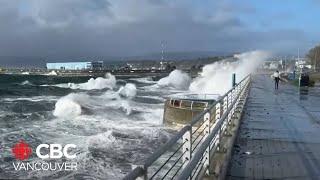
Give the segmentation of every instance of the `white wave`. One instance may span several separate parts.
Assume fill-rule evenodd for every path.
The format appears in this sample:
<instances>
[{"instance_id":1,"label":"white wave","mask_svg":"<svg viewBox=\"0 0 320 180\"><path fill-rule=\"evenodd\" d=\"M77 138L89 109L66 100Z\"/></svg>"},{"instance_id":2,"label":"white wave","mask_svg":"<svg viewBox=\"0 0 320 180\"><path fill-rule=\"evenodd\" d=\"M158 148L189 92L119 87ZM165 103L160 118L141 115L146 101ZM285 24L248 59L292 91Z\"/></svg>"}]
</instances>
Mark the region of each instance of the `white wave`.
<instances>
[{"instance_id":1,"label":"white wave","mask_svg":"<svg viewBox=\"0 0 320 180\"><path fill-rule=\"evenodd\" d=\"M131 78L131 79L136 81L139 82L149 84L154 84L158 82L154 81L153 81L151 77L145 77L143 78Z\"/></svg>"},{"instance_id":2,"label":"white wave","mask_svg":"<svg viewBox=\"0 0 320 180\"><path fill-rule=\"evenodd\" d=\"M190 85L191 79L188 74L180 70L173 70L168 76L161 79L157 82L157 85L161 87L171 87L177 89L183 90L188 89L189 85Z\"/></svg>"},{"instance_id":3,"label":"white wave","mask_svg":"<svg viewBox=\"0 0 320 180\"><path fill-rule=\"evenodd\" d=\"M195 93L223 94L232 87L231 81L232 73L235 73L238 81L242 79L250 73L254 72L258 65L268 58L271 55L267 52L263 51L253 51L249 52L243 53L234 56L240 60L233 62L229 62L221 61L223 62L218 62L204 66L200 76L193 80L193 81L190 85L189 90Z\"/></svg>"},{"instance_id":4,"label":"white wave","mask_svg":"<svg viewBox=\"0 0 320 180\"><path fill-rule=\"evenodd\" d=\"M104 77L90 78L87 82L83 83L78 83L80 84L74 83L67 83L51 85L40 85L43 86L54 86L62 88L80 89L84 90L103 89L112 89L116 87L116 80L115 76L109 73L107 73Z\"/></svg>"},{"instance_id":5,"label":"white wave","mask_svg":"<svg viewBox=\"0 0 320 180\"><path fill-rule=\"evenodd\" d=\"M0 100L9 102L20 101L30 101L34 102L47 101L54 101L58 100L58 97L56 96L35 96L31 97L27 97L13 98L3 98Z\"/></svg>"},{"instance_id":6,"label":"white wave","mask_svg":"<svg viewBox=\"0 0 320 180\"><path fill-rule=\"evenodd\" d=\"M56 71L54 71L54 70L50 72L44 75L51 76L57 76L58 75Z\"/></svg>"},{"instance_id":7,"label":"white wave","mask_svg":"<svg viewBox=\"0 0 320 180\"><path fill-rule=\"evenodd\" d=\"M147 121L151 121L152 119L152 124L157 125L161 125L163 122L163 110L162 105L159 107L151 108L147 109L147 106L146 108L147 110L143 113L141 115L142 118Z\"/></svg>"},{"instance_id":8,"label":"white wave","mask_svg":"<svg viewBox=\"0 0 320 180\"><path fill-rule=\"evenodd\" d=\"M23 72L20 74L25 75L30 75L30 73L28 72Z\"/></svg>"},{"instance_id":9,"label":"white wave","mask_svg":"<svg viewBox=\"0 0 320 180\"><path fill-rule=\"evenodd\" d=\"M122 96L130 98L132 98L136 96L137 90L135 85L131 83L128 83L124 86L120 87L120 90L119 88L118 93Z\"/></svg>"},{"instance_id":10,"label":"white wave","mask_svg":"<svg viewBox=\"0 0 320 180\"><path fill-rule=\"evenodd\" d=\"M104 88L113 89L116 85L116 77L109 73L107 73L103 79L103 77L99 77L95 79L93 78L91 78L87 81L89 82L78 84L72 83L68 83L68 86L73 89L81 89L85 90L100 89L106 89Z\"/></svg>"},{"instance_id":11,"label":"white wave","mask_svg":"<svg viewBox=\"0 0 320 180\"><path fill-rule=\"evenodd\" d=\"M68 95L61 98L56 102L54 112L53 110L53 115L57 117L66 118L73 118L80 115L82 111L81 106L80 104L85 102L89 99L88 95L82 94L78 94L72 93Z\"/></svg>"},{"instance_id":12,"label":"white wave","mask_svg":"<svg viewBox=\"0 0 320 180\"><path fill-rule=\"evenodd\" d=\"M122 110L129 116L132 111L130 104L130 99L136 96L137 90L135 84L128 83L122 87L116 92L111 90L107 91L102 95L98 96L90 96L84 93L72 93L59 99L56 103L53 113L54 116L62 118L73 118L82 114L84 108L87 109L93 109L97 110L106 107L110 107Z\"/></svg>"},{"instance_id":13,"label":"white wave","mask_svg":"<svg viewBox=\"0 0 320 180\"><path fill-rule=\"evenodd\" d=\"M30 81L26 80L21 83L19 84L22 85L33 85Z\"/></svg>"},{"instance_id":14,"label":"white wave","mask_svg":"<svg viewBox=\"0 0 320 180\"><path fill-rule=\"evenodd\" d=\"M130 104L130 99L126 99L122 98L121 97L118 93L107 93L102 96L100 96L101 100L103 100L101 107L110 107L115 109L119 109L123 111L126 115L130 115L132 111L132 108Z\"/></svg>"},{"instance_id":15,"label":"white wave","mask_svg":"<svg viewBox=\"0 0 320 180\"><path fill-rule=\"evenodd\" d=\"M87 139L87 143L89 146L90 147L94 146L96 147L105 148L110 146L110 144L114 143L116 140L114 136L112 134L112 130L111 130L91 136Z\"/></svg>"}]
</instances>

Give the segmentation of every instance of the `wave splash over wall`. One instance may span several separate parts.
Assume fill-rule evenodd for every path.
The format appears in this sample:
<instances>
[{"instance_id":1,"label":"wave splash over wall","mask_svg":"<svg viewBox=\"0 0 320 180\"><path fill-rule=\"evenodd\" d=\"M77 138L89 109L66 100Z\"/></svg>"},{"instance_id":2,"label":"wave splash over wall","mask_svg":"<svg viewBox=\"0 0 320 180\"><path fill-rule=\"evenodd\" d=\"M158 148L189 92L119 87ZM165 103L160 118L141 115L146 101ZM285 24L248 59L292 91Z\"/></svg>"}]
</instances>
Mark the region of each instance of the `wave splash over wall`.
<instances>
[{"instance_id":1,"label":"wave splash over wall","mask_svg":"<svg viewBox=\"0 0 320 180\"><path fill-rule=\"evenodd\" d=\"M211 64L204 66L202 71L199 77L195 78L190 85L189 90L196 93L222 94L228 91L231 87L231 81L232 73L236 73L237 82L242 79L249 74L255 71L256 68L265 60L270 57L270 53L265 51L255 50L257 51L252 51L234 55L238 60L234 62L230 62L222 61Z\"/></svg>"}]
</instances>

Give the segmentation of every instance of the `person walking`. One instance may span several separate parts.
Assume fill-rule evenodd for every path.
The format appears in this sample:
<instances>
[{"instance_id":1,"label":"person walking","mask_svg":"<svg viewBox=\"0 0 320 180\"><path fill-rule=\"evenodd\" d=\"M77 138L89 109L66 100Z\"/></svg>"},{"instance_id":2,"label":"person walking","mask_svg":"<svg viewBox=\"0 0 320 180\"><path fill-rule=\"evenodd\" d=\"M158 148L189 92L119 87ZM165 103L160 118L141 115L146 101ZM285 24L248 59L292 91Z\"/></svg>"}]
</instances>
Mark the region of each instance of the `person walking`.
<instances>
[{"instance_id":1,"label":"person walking","mask_svg":"<svg viewBox=\"0 0 320 180\"><path fill-rule=\"evenodd\" d=\"M280 75L278 69L273 75L275 83L275 89L278 90L278 87L280 79Z\"/></svg>"}]
</instances>

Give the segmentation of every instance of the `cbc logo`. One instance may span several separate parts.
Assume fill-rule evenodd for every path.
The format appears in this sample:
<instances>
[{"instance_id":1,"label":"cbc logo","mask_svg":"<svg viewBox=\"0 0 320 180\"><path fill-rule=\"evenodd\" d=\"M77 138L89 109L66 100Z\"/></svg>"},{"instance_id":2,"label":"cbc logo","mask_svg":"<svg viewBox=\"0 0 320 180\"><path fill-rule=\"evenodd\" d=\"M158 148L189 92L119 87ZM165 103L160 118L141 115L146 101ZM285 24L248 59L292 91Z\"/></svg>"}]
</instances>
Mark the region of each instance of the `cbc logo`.
<instances>
[{"instance_id":1,"label":"cbc logo","mask_svg":"<svg viewBox=\"0 0 320 180\"><path fill-rule=\"evenodd\" d=\"M75 154L70 154L68 153L69 149L74 148L72 149L76 148L76 145L72 144L68 144L63 147L62 145L58 144L40 144L36 149L36 153L39 158L44 159L58 159L63 157L64 156L69 159L77 158ZM49 154L41 154L41 149L47 149L49 150Z\"/></svg>"},{"instance_id":2,"label":"cbc logo","mask_svg":"<svg viewBox=\"0 0 320 180\"><path fill-rule=\"evenodd\" d=\"M36 154L39 158L44 159L58 159L63 157L63 156L69 159L71 159L76 158L76 154L70 154L72 150L76 148L76 145L72 144L65 144L67 145L63 146L60 144L41 144L37 146L36 150ZM20 143L15 144L13 148L12 149L12 154L14 155L16 159L23 160L28 159L29 157L32 153L32 149L29 144L28 144L23 141L18 142Z\"/></svg>"}]
</instances>

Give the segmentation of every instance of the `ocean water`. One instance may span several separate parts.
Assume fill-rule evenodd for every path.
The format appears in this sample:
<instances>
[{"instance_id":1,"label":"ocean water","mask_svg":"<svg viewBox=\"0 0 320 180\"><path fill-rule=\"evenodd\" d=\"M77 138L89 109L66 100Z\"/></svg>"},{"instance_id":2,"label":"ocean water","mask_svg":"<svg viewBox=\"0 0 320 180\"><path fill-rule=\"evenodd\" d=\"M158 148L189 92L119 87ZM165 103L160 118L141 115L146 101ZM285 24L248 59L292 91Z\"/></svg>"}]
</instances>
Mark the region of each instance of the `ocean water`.
<instances>
[{"instance_id":1,"label":"ocean water","mask_svg":"<svg viewBox=\"0 0 320 180\"><path fill-rule=\"evenodd\" d=\"M136 165L142 164L147 157L170 138L174 132L163 126L162 121L164 97L184 91L166 87L158 87L157 82L143 75L139 77L115 77L111 75L97 79L90 79L90 77L66 77L22 75L0 75L0 179L6 178L13 179L25 178L36 179L120 179ZM78 163L77 171L16 171L12 164L19 162L12 155L11 148L22 139L30 145L33 150L31 157L23 162L37 162L42 160L36 156L35 149L40 144L74 144L78 147L73 151L77 156L73 161ZM67 159L62 159L56 160L50 160L50 162L63 162Z\"/></svg>"}]
</instances>

